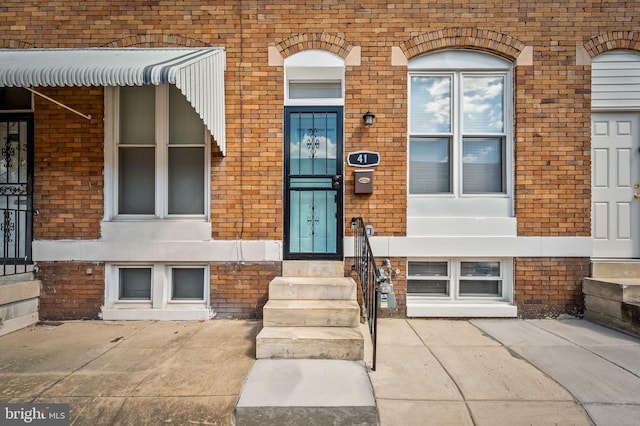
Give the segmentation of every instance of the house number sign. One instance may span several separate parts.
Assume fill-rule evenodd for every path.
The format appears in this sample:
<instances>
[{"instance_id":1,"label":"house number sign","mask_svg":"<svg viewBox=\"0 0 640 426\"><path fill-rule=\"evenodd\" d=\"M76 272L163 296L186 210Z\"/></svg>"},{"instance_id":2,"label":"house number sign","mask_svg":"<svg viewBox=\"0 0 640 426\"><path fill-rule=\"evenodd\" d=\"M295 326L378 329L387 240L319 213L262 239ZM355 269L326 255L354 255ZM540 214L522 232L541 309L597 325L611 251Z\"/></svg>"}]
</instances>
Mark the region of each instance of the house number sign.
<instances>
[{"instance_id":1,"label":"house number sign","mask_svg":"<svg viewBox=\"0 0 640 426\"><path fill-rule=\"evenodd\" d=\"M375 166L379 165L380 161L380 157L379 153L375 152L367 151L360 151L356 152L352 152L348 154L348 163L350 166L361 167L366 167Z\"/></svg>"}]
</instances>

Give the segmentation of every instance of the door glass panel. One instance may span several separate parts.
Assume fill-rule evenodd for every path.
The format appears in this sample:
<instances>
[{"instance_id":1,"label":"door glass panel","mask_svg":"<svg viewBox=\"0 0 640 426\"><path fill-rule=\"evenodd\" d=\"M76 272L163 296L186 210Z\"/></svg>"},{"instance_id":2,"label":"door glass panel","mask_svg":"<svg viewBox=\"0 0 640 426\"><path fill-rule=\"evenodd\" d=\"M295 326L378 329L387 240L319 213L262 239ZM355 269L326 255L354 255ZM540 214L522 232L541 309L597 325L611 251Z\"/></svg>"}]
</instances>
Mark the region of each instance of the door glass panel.
<instances>
[{"instance_id":1,"label":"door glass panel","mask_svg":"<svg viewBox=\"0 0 640 426\"><path fill-rule=\"evenodd\" d=\"M337 113L291 113L290 124L290 156L289 171L290 175L322 175L335 174L337 167L336 151L337 123Z\"/></svg>"},{"instance_id":2,"label":"door glass panel","mask_svg":"<svg viewBox=\"0 0 640 426\"><path fill-rule=\"evenodd\" d=\"M303 191L292 190L290 198L290 251L308 253L335 253L337 241L336 219L337 209L335 199L335 191L313 191L309 190Z\"/></svg>"}]
</instances>

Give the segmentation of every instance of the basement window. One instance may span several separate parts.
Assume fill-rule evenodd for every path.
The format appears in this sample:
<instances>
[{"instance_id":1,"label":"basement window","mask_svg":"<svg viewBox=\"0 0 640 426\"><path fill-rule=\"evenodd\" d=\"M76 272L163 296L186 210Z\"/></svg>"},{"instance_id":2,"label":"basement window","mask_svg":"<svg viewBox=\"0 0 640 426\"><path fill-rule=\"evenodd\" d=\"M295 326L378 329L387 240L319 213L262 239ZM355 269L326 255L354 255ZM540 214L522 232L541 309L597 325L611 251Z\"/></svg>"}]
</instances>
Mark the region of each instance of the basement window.
<instances>
[{"instance_id":1,"label":"basement window","mask_svg":"<svg viewBox=\"0 0 640 426\"><path fill-rule=\"evenodd\" d=\"M511 294L510 287L505 284L511 281L511 264L504 259L483 259L479 260L455 259L440 259L438 260L417 260L408 262L407 294L422 299L434 299L456 301L483 300L508 300Z\"/></svg>"}]
</instances>

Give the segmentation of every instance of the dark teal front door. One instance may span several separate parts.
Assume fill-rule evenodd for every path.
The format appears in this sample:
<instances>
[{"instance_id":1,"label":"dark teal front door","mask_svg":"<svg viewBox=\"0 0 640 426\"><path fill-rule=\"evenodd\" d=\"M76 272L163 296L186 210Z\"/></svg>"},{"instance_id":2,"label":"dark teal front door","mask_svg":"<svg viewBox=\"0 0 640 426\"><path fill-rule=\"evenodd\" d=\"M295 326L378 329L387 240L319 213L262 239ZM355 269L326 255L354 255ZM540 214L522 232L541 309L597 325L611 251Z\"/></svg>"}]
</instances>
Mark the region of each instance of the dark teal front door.
<instances>
[{"instance_id":1,"label":"dark teal front door","mask_svg":"<svg viewBox=\"0 0 640 426\"><path fill-rule=\"evenodd\" d=\"M343 219L342 206L343 184L342 168L343 144L342 107L285 107L285 146L284 161L285 165L284 236L284 259L343 259Z\"/></svg>"}]
</instances>

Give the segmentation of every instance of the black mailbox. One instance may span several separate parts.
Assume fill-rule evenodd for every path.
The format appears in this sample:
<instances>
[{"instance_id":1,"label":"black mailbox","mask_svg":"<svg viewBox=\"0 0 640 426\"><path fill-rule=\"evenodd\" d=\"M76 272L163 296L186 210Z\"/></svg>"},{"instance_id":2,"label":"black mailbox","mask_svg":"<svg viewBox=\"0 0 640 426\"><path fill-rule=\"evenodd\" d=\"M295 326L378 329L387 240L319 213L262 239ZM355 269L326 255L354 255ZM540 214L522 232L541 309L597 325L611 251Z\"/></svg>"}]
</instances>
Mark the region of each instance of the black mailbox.
<instances>
[{"instance_id":1,"label":"black mailbox","mask_svg":"<svg viewBox=\"0 0 640 426\"><path fill-rule=\"evenodd\" d=\"M355 182L355 194L373 194L373 170L354 170Z\"/></svg>"}]
</instances>

